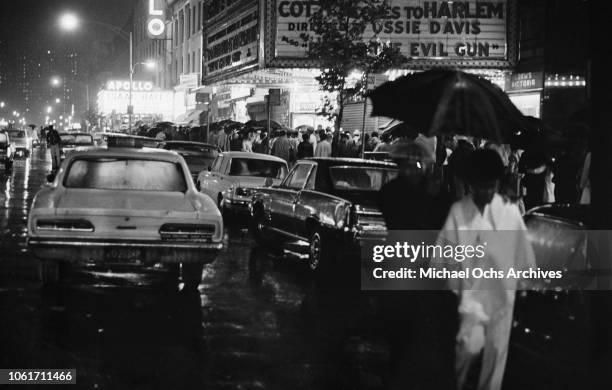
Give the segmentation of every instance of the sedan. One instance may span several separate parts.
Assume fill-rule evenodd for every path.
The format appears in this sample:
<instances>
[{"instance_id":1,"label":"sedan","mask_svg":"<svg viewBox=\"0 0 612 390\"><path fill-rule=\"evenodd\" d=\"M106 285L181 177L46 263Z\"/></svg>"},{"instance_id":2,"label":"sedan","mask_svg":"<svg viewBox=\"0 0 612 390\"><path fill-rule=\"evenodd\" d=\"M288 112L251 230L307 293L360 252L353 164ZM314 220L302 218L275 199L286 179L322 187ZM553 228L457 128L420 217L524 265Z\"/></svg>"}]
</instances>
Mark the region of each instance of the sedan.
<instances>
[{"instance_id":1,"label":"sedan","mask_svg":"<svg viewBox=\"0 0 612 390\"><path fill-rule=\"evenodd\" d=\"M277 157L263 154L244 152L225 152L217 157L210 169L200 173L196 182L196 186L201 192L210 196L217 204L220 210L232 213L247 214L252 195L256 192L255 188L267 185L280 184L287 174L288 168L286 161Z\"/></svg>"},{"instance_id":2,"label":"sedan","mask_svg":"<svg viewBox=\"0 0 612 390\"><path fill-rule=\"evenodd\" d=\"M67 155L74 151L77 148L89 148L95 146L93 136L88 133L60 133L61 145L61 160L65 159Z\"/></svg>"},{"instance_id":3,"label":"sedan","mask_svg":"<svg viewBox=\"0 0 612 390\"><path fill-rule=\"evenodd\" d=\"M32 148L32 140L28 135L26 130L11 129L8 130L9 138L14 147L16 156L22 156L27 158L31 154Z\"/></svg>"},{"instance_id":4,"label":"sedan","mask_svg":"<svg viewBox=\"0 0 612 390\"><path fill-rule=\"evenodd\" d=\"M50 175L48 184L35 195L28 219L28 246L41 263L42 284L52 284L60 281L61 262L85 264L152 266L159 264L176 271L181 263L183 280L188 287L197 286L201 279L203 264L213 262L223 245L223 220L214 203L195 189L185 160L176 153L159 149L110 147L83 151L77 150L70 154L62 164L56 176Z\"/></svg>"},{"instance_id":5,"label":"sedan","mask_svg":"<svg viewBox=\"0 0 612 390\"><path fill-rule=\"evenodd\" d=\"M207 170L212 166L214 161L220 153L221 151L217 146L204 143L184 141L165 141L159 147L168 150L173 150L180 154L186 161L195 183L196 182L200 172Z\"/></svg>"}]
</instances>

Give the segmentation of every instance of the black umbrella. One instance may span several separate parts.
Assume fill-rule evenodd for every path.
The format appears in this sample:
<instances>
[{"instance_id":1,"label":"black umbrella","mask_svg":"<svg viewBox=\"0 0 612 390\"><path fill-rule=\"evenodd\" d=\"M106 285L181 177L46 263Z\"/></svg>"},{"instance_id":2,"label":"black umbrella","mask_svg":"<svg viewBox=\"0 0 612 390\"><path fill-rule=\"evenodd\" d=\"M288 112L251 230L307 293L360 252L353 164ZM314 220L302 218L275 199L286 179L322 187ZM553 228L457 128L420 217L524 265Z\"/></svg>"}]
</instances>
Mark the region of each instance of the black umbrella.
<instances>
[{"instance_id":1,"label":"black umbrella","mask_svg":"<svg viewBox=\"0 0 612 390\"><path fill-rule=\"evenodd\" d=\"M374 90L368 95L373 103L373 116L384 116L401 120L429 135L448 133L484 138L499 142L512 140L517 133L524 131L537 131L514 105L500 88L486 79L459 71L448 69L435 69L405 76L384 84Z\"/></svg>"},{"instance_id":2,"label":"black umbrella","mask_svg":"<svg viewBox=\"0 0 612 390\"><path fill-rule=\"evenodd\" d=\"M254 124L258 127L268 128L268 121L266 120L262 120L254 122ZM270 128L273 129L280 129L284 127L277 122L272 120L270 122Z\"/></svg>"}]
</instances>

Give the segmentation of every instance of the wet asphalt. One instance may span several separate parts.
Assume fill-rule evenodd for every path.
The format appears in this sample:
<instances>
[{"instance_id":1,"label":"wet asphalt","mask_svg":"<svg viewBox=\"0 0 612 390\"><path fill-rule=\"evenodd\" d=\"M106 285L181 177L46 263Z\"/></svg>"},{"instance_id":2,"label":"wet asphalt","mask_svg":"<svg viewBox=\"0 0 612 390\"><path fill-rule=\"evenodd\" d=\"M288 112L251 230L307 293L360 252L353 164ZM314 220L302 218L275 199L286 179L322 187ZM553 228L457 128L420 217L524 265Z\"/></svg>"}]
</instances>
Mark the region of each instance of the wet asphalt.
<instances>
[{"instance_id":1,"label":"wet asphalt","mask_svg":"<svg viewBox=\"0 0 612 390\"><path fill-rule=\"evenodd\" d=\"M0 172L0 368L76 368L78 384L69 388L98 389L376 389L387 389L389 357L384 324L377 313L376 300L352 286L315 280L308 272L299 255L290 251L271 253L257 247L250 237L243 220L232 220L227 225L228 245L213 264L205 266L203 280L196 293L160 288L158 273L141 273L136 270L116 273L103 269L73 269L61 289L43 290L38 280L37 264L26 248L26 225L28 211L36 191L43 185L51 164L45 149L36 149L30 158L15 161L13 173ZM525 334L522 320L514 331L505 388L572 389L584 382L589 374L584 365L584 327L552 324L537 314L535 309L522 314L531 321L539 319L541 336L549 329L558 329L554 339ZM536 308L547 307L549 301L544 301ZM24 389L37 386L19 386Z\"/></svg>"}]
</instances>

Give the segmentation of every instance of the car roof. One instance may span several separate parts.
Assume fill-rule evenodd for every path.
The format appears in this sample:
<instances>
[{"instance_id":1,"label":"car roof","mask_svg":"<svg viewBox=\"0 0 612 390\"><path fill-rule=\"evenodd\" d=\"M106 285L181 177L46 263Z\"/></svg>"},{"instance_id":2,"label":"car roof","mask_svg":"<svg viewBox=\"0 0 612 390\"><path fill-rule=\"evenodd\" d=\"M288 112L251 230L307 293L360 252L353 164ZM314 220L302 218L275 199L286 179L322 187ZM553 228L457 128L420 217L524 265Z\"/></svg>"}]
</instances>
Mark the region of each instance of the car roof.
<instances>
[{"instance_id":1,"label":"car roof","mask_svg":"<svg viewBox=\"0 0 612 390\"><path fill-rule=\"evenodd\" d=\"M250 159L254 159L279 162L286 163L284 159L274 156L266 154L247 152L230 151L228 152L222 152L221 155L224 156L244 158Z\"/></svg>"},{"instance_id":2,"label":"car roof","mask_svg":"<svg viewBox=\"0 0 612 390\"><path fill-rule=\"evenodd\" d=\"M342 165L361 166L381 167L390 168L396 168L397 166L395 163L382 161L362 159L358 158L348 158L318 157L313 158L309 158L300 161L312 161L332 166Z\"/></svg>"},{"instance_id":3,"label":"car roof","mask_svg":"<svg viewBox=\"0 0 612 390\"><path fill-rule=\"evenodd\" d=\"M148 159L153 159L172 162L177 162L181 160L181 156L175 152L169 150L154 148L147 148L109 147L97 147L93 148L89 148L85 150L76 150L70 154L70 158L73 159L79 157L140 157Z\"/></svg>"},{"instance_id":4,"label":"car roof","mask_svg":"<svg viewBox=\"0 0 612 390\"><path fill-rule=\"evenodd\" d=\"M559 220L575 224L590 226L591 220L590 205L568 204L547 204L530 209L526 214L526 217L535 216L540 216Z\"/></svg>"},{"instance_id":5,"label":"car roof","mask_svg":"<svg viewBox=\"0 0 612 390\"><path fill-rule=\"evenodd\" d=\"M92 137L92 134L83 132L61 132L59 133L60 137L62 135L91 135Z\"/></svg>"},{"instance_id":6,"label":"car roof","mask_svg":"<svg viewBox=\"0 0 612 390\"><path fill-rule=\"evenodd\" d=\"M203 146L215 148L219 148L217 146L212 144L199 142L191 141L163 141L163 144L166 145L172 146L173 145L186 145Z\"/></svg>"}]
</instances>

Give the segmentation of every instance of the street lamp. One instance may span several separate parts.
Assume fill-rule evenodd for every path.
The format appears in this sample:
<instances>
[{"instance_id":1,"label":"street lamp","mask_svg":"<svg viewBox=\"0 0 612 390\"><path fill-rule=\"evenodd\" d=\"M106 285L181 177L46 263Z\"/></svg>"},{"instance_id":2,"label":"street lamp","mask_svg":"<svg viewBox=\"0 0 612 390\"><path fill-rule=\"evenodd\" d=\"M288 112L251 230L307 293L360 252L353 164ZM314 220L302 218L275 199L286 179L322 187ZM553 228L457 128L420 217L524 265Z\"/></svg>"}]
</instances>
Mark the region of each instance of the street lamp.
<instances>
[{"instance_id":1,"label":"street lamp","mask_svg":"<svg viewBox=\"0 0 612 390\"><path fill-rule=\"evenodd\" d=\"M0 103L0 108L4 108L5 106L5 102L3 101L1 102Z\"/></svg>"},{"instance_id":2,"label":"street lamp","mask_svg":"<svg viewBox=\"0 0 612 390\"><path fill-rule=\"evenodd\" d=\"M61 82L59 78L57 77L52 77L50 81L52 86L56 86L55 87L59 86Z\"/></svg>"},{"instance_id":3,"label":"street lamp","mask_svg":"<svg viewBox=\"0 0 612 390\"><path fill-rule=\"evenodd\" d=\"M52 111L52 107L50 106L49 105L46 109L47 114L50 114Z\"/></svg>"},{"instance_id":4,"label":"street lamp","mask_svg":"<svg viewBox=\"0 0 612 390\"><path fill-rule=\"evenodd\" d=\"M61 101L61 99L60 98L56 98L55 101L55 103L59 104Z\"/></svg>"},{"instance_id":5,"label":"street lamp","mask_svg":"<svg viewBox=\"0 0 612 390\"><path fill-rule=\"evenodd\" d=\"M87 20L88 23L96 24L105 27L124 39L129 42L129 84L130 82L129 91L129 103L128 108L129 124L128 131L132 133L133 109L132 104L133 82L133 75L135 66L133 62L133 36L132 31L126 32L120 28L111 24L93 20ZM60 28L66 31L73 31L77 29L80 23L79 18L73 13L65 13L59 17L59 24Z\"/></svg>"}]
</instances>

